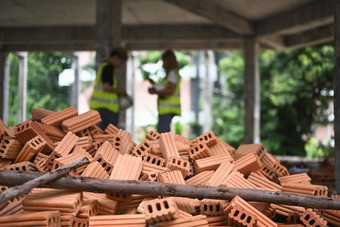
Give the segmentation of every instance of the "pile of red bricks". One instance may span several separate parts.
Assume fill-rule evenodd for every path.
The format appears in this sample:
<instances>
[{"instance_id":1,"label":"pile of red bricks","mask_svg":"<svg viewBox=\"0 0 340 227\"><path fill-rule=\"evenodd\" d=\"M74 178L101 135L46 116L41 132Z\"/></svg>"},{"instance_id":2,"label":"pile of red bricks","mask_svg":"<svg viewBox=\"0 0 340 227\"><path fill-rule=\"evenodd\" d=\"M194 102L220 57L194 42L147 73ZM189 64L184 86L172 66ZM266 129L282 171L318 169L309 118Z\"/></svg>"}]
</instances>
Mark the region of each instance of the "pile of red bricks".
<instances>
[{"instance_id":1,"label":"pile of red bricks","mask_svg":"<svg viewBox=\"0 0 340 227\"><path fill-rule=\"evenodd\" d=\"M191 184L255 189L294 193L313 196L328 197L328 191L326 186L311 184L311 179L306 173L290 175L286 168L260 144L252 144L240 145L236 150L209 131L193 140L189 140L179 135L174 136L170 133L159 134L154 131L149 131L145 139L138 145L132 140L129 132L110 125L103 131L95 125L102 120L97 112L92 110L79 115L74 106L58 112L54 112L35 108L31 119L16 126L8 127L0 120L0 169L7 170L36 171L45 173L84 157L90 159L90 164L71 172L70 174L105 179L138 180L182 184ZM340 226L340 211L309 209L302 207L260 202L248 202L237 196L230 201L207 199L200 200L188 198L135 195L123 193L112 193L72 192L67 190L38 188L31 191L28 195L19 197L0 205L0 226L171 226L324 226L328 225ZM0 186L1 190L5 190L7 186Z\"/></svg>"}]
</instances>

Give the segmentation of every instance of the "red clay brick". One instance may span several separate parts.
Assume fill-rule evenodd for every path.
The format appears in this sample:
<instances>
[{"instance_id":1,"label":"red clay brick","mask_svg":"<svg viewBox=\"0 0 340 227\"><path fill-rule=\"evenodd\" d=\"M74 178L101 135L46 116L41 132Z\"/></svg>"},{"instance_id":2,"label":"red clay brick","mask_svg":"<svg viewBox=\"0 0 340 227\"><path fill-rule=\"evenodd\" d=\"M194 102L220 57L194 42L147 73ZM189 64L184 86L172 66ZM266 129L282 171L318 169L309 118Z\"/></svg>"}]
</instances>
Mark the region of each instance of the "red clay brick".
<instances>
[{"instance_id":1,"label":"red clay brick","mask_svg":"<svg viewBox=\"0 0 340 227\"><path fill-rule=\"evenodd\" d=\"M91 126L93 126L98 123L102 121L98 112L94 110L90 110L86 112L77 116L72 117L65 120L61 123L61 127L65 133L66 132L71 131L71 132L76 133L87 128Z\"/></svg>"}]
</instances>

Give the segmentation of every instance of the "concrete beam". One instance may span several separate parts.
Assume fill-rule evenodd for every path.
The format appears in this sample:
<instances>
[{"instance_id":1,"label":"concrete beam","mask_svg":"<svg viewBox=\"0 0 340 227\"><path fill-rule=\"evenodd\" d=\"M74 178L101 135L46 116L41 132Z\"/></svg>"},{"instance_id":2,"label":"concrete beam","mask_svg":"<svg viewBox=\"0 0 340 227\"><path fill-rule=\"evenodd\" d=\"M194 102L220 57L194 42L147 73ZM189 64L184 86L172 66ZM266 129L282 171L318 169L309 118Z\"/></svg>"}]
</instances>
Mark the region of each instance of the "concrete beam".
<instances>
[{"instance_id":1,"label":"concrete beam","mask_svg":"<svg viewBox=\"0 0 340 227\"><path fill-rule=\"evenodd\" d=\"M210 0L164 0L166 2L174 5L185 10L207 19L214 23L218 24L239 34L244 34L242 35L251 34L254 32L253 28L250 22L249 22L244 18L232 12L225 9L220 5Z\"/></svg>"},{"instance_id":2,"label":"concrete beam","mask_svg":"<svg viewBox=\"0 0 340 227\"><path fill-rule=\"evenodd\" d=\"M330 24L332 25L328 25L320 27L297 34L290 35L286 36L283 36L284 44L287 48L299 48L311 45L314 45L330 41L334 39L334 24Z\"/></svg>"},{"instance_id":3,"label":"concrete beam","mask_svg":"<svg viewBox=\"0 0 340 227\"><path fill-rule=\"evenodd\" d=\"M296 33L300 32L316 27L331 23L334 21L333 14L334 3L333 0L324 0L320 1L314 1L311 3L298 9L293 10L261 20L255 23L255 32L257 36L262 36L274 34L279 33Z\"/></svg>"}]
</instances>

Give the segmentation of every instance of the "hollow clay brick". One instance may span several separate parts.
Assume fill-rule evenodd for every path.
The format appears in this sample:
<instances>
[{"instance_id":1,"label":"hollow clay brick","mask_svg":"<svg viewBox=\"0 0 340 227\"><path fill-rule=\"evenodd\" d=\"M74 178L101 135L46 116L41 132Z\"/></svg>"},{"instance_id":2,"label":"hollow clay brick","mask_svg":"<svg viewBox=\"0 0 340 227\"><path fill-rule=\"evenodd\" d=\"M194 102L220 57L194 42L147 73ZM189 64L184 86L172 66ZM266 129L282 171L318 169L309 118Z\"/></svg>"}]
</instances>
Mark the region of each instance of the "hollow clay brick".
<instances>
[{"instance_id":1,"label":"hollow clay brick","mask_svg":"<svg viewBox=\"0 0 340 227\"><path fill-rule=\"evenodd\" d=\"M250 173L251 172L259 170L261 167L261 163L258 157L258 156L253 153L249 153L249 154L243 156L234 162L234 169L240 172L246 176L247 177Z\"/></svg>"},{"instance_id":2,"label":"hollow clay brick","mask_svg":"<svg viewBox=\"0 0 340 227\"><path fill-rule=\"evenodd\" d=\"M147 154L150 153L151 153L151 145L149 141L150 140L144 139L146 140L142 141L137 147L136 146L132 152L132 154L138 157L142 157Z\"/></svg>"},{"instance_id":3,"label":"hollow clay brick","mask_svg":"<svg viewBox=\"0 0 340 227\"><path fill-rule=\"evenodd\" d=\"M234 166L234 164L227 161L220 164L220 165L211 177L206 183L206 185L211 186L220 186L231 172L233 170Z\"/></svg>"},{"instance_id":4,"label":"hollow clay brick","mask_svg":"<svg viewBox=\"0 0 340 227\"><path fill-rule=\"evenodd\" d=\"M36 168L39 172L46 173L50 171L50 170L47 165L46 159L41 159L41 160L35 163L34 164Z\"/></svg>"},{"instance_id":5,"label":"hollow clay brick","mask_svg":"<svg viewBox=\"0 0 340 227\"><path fill-rule=\"evenodd\" d=\"M171 132L167 132L169 133L161 133L160 136L159 142L161 151L163 156L168 164L169 160L170 162L170 157L179 157L179 155L176 144L175 143L173 135Z\"/></svg>"},{"instance_id":6,"label":"hollow clay brick","mask_svg":"<svg viewBox=\"0 0 340 227\"><path fill-rule=\"evenodd\" d=\"M1 118L0 121L0 131L4 131L2 132L6 131L7 127L6 125L2 120Z\"/></svg>"},{"instance_id":7,"label":"hollow clay brick","mask_svg":"<svg viewBox=\"0 0 340 227\"><path fill-rule=\"evenodd\" d=\"M260 161L263 156L265 152L266 154L266 149L263 144L259 143L260 144L243 144L238 147L234 154L234 159L237 160L242 157L250 153L252 153L258 156L258 157Z\"/></svg>"},{"instance_id":8,"label":"hollow clay brick","mask_svg":"<svg viewBox=\"0 0 340 227\"><path fill-rule=\"evenodd\" d=\"M169 227L167 226L175 227L179 227L183 226L190 227L206 227L210 226L208 224L207 217L204 215L197 215L195 216L179 218L175 220L163 222L156 223L152 226L159 227Z\"/></svg>"},{"instance_id":9,"label":"hollow clay brick","mask_svg":"<svg viewBox=\"0 0 340 227\"><path fill-rule=\"evenodd\" d=\"M307 195L314 196L327 197L328 193L328 189L327 186L317 185L308 184L294 183L282 182L284 183L281 183L283 192L294 193Z\"/></svg>"},{"instance_id":10,"label":"hollow clay brick","mask_svg":"<svg viewBox=\"0 0 340 227\"><path fill-rule=\"evenodd\" d=\"M234 170L226 177L220 185L220 186L225 187L241 188L258 189L256 186L244 178L243 174L239 173L239 172Z\"/></svg>"},{"instance_id":11,"label":"hollow clay brick","mask_svg":"<svg viewBox=\"0 0 340 227\"><path fill-rule=\"evenodd\" d=\"M211 151L211 156L213 156L223 154L229 154L231 158L233 158L235 150L235 148L234 148L227 143L220 139L221 138L216 137L217 143L213 145L209 146L209 147Z\"/></svg>"},{"instance_id":12,"label":"hollow clay brick","mask_svg":"<svg viewBox=\"0 0 340 227\"><path fill-rule=\"evenodd\" d=\"M185 137L181 135L175 135L174 138L175 142L180 142L186 144L190 146L191 142L190 140Z\"/></svg>"},{"instance_id":13,"label":"hollow clay brick","mask_svg":"<svg viewBox=\"0 0 340 227\"><path fill-rule=\"evenodd\" d=\"M35 121L41 121L41 119L45 117L55 113L55 111L48 110L39 108L34 108L32 112L32 120Z\"/></svg>"},{"instance_id":14,"label":"hollow clay brick","mask_svg":"<svg viewBox=\"0 0 340 227\"><path fill-rule=\"evenodd\" d=\"M248 226L246 227L258 226L257 224L257 220L258 220L257 216L245 209L241 206L237 205L233 206L233 207L228 215L228 225L231 226Z\"/></svg>"},{"instance_id":15,"label":"hollow clay brick","mask_svg":"<svg viewBox=\"0 0 340 227\"><path fill-rule=\"evenodd\" d=\"M271 168L272 167L266 166L262 166L258 172L260 173L270 180L274 182L278 182L277 176L276 175L276 171Z\"/></svg>"},{"instance_id":16,"label":"hollow clay brick","mask_svg":"<svg viewBox=\"0 0 340 227\"><path fill-rule=\"evenodd\" d=\"M76 108L72 106L73 107L70 107L58 112L56 112L45 117L41 119L41 122L47 125L55 126L56 127L60 127L62 122L70 118L74 117L78 115L78 112Z\"/></svg>"},{"instance_id":17,"label":"hollow clay brick","mask_svg":"<svg viewBox=\"0 0 340 227\"><path fill-rule=\"evenodd\" d=\"M0 170L4 169L4 168L12 163L12 161L7 159L4 159L0 158Z\"/></svg>"},{"instance_id":18,"label":"hollow clay brick","mask_svg":"<svg viewBox=\"0 0 340 227\"><path fill-rule=\"evenodd\" d=\"M87 128L89 130L91 137L95 136L93 135L104 134L104 131L96 125L93 125Z\"/></svg>"},{"instance_id":19,"label":"hollow clay brick","mask_svg":"<svg viewBox=\"0 0 340 227\"><path fill-rule=\"evenodd\" d=\"M109 124L105 130L103 131L107 134L117 134L119 130L117 127L112 124Z\"/></svg>"},{"instance_id":20,"label":"hollow clay brick","mask_svg":"<svg viewBox=\"0 0 340 227\"><path fill-rule=\"evenodd\" d=\"M18 140L14 138L11 138L7 136L4 136L0 143L0 157L6 159L15 159L20 152L23 147L23 144Z\"/></svg>"},{"instance_id":21,"label":"hollow clay brick","mask_svg":"<svg viewBox=\"0 0 340 227\"><path fill-rule=\"evenodd\" d=\"M279 177L286 176L290 175L290 174L287 169L286 167L279 163L273 163L271 167L274 171L275 170Z\"/></svg>"},{"instance_id":22,"label":"hollow clay brick","mask_svg":"<svg viewBox=\"0 0 340 227\"><path fill-rule=\"evenodd\" d=\"M189 174L190 168L190 162L180 157L172 156L171 156L168 161L166 167L170 169L171 170L177 170L181 171L182 174L184 178Z\"/></svg>"},{"instance_id":23,"label":"hollow clay brick","mask_svg":"<svg viewBox=\"0 0 340 227\"><path fill-rule=\"evenodd\" d=\"M15 127L15 137L21 141L24 144L31 139L38 135L39 135L44 138L44 139L47 143L47 147L43 150L48 153L49 152L53 149L53 142L43 131L38 125L38 123L30 120L28 120Z\"/></svg>"},{"instance_id":24,"label":"hollow clay brick","mask_svg":"<svg viewBox=\"0 0 340 227\"><path fill-rule=\"evenodd\" d=\"M90 217L89 222L89 227L105 227L105 226L109 227L109 226L113 227L117 226L118 227L127 226L142 227L146 226L145 215L141 214L131 214L127 215L106 215L94 216Z\"/></svg>"},{"instance_id":25,"label":"hollow clay brick","mask_svg":"<svg viewBox=\"0 0 340 227\"><path fill-rule=\"evenodd\" d=\"M78 145L75 145L72 151L72 154L81 154L88 158L90 162L91 162L95 161L91 154L86 151L85 149Z\"/></svg>"},{"instance_id":26,"label":"hollow clay brick","mask_svg":"<svg viewBox=\"0 0 340 227\"><path fill-rule=\"evenodd\" d=\"M0 210L0 217L3 216L15 214L20 214L24 212L22 204L22 199L20 200L16 200L16 199L12 202L8 203L5 207Z\"/></svg>"},{"instance_id":27,"label":"hollow clay brick","mask_svg":"<svg viewBox=\"0 0 340 227\"><path fill-rule=\"evenodd\" d=\"M134 214L138 211L137 210L142 202L148 200L152 200L148 198L144 198L144 195L131 195L131 200L129 201L120 201L118 205L117 212L117 214L131 214L132 211ZM142 212L137 212L140 213Z\"/></svg>"},{"instance_id":28,"label":"hollow clay brick","mask_svg":"<svg viewBox=\"0 0 340 227\"><path fill-rule=\"evenodd\" d=\"M101 120L100 116L98 112L94 110L90 110L86 112L77 116L72 117L65 120L61 123L61 126L64 132L73 131L71 132L75 133L101 122Z\"/></svg>"},{"instance_id":29,"label":"hollow clay brick","mask_svg":"<svg viewBox=\"0 0 340 227\"><path fill-rule=\"evenodd\" d=\"M184 184L185 184L185 181L182 174L179 170L174 170L176 171L169 171L161 173L158 176L157 181L164 183Z\"/></svg>"},{"instance_id":30,"label":"hollow clay brick","mask_svg":"<svg viewBox=\"0 0 340 227\"><path fill-rule=\"evenodd\" d=\"M117 133L117 135L121 136L122 140L121 145L121 149L120 153L123 154L129 154L133 151L134 147L133 148L133 143L131 143L131 134L128 132L122 129L119 129Z\"/></svg>"},{"instance_id":31,"label":"hollow clay brick","mask_svg":"<svg viewBox=\"0 0 340 227\"><path fill-rule=\"evenodd\" d=\"M209 226L228 226L228 218L225 216L207 216L206 218L208 222Z\"/></svg>"},{"instance_id":32,"label":"hollow clay brick","mask_svg":"<svg viewBox=\"0 0 340 227\"><path fill-rule=\"evenodd\" d=\"M205 158L211 156L213 156L211 151L209 147L207 146L205 142L199 142L195 144L188 150L189 156L192 160L195 160Z\"/></svg>"},{"instance_id":33,"label":"hollow clay brick","mask_svg":"<svg viewBox=\"0 0 340 227\"><path fill-rule=\"evenodd\" d=\"M58 227L61 225L60 218L60 213L57 211L45 211L43 212L25 213L9 215L0 217L0 226L12 227L17 226L39 226L54 227Z\"/></svg>"},{"instance_id":34,"label":"hollow clay brick","mask_svg":"<svg viewBox=\"0 0 340 227\"><path fill-rule=\"evenodd\" d=\"M25 161L23 162L22 162L14 164L9 165L4 168L5 170L9 170L26 171L37 171L37 170L34 164L30 162L26 161Z\"/></svg>"},{"instance_id":35,"label":"hollow clay brick","mask_svg":"<svg viewBox=\"0 0 340 227\"><path fill-rule=\"evenodd\" d=\"M145 154L142 158L144 162L149 162L149 163L163 167L165 166L165 159L162 158L152 154L146 153L148 154Z\"/></svg>"},{"instance_id":36,"label":"hollow clay brick","mask_svg":"<svg viewBox=\"0 0 340 227\"><path fill-rule=\"evenodd\" d=\"M220 216L224 214L223 206L225 203L225 201L221 200L208 199L204 199L200 201L200 214L201 214L209 216Z\"/></svg>"},{"instance_id":37,"label":"hollow clay brick","mask_svg":"<svg viewBox=\"0 0 340 227\"><path fill-rule=\"evenodd\" d=\"M215 138L217 138L213 132L213 130L212 132L211 130L197 137L196 140L198 142L203 141L209 146L211 146L217 144L217 139Z\"/></svg>"},{"instance_id":38,"label":"hollow clay brick","mask_svg":"<svg viewBox=\"0 0 340 227\"><path fill-rule=\"evenodd\" d=\"M280 177L278 178L281 183L285 182L298 183L307 184L311 182L311 178L309 177L307 173L298 173L300 174L295 174L287 176Z\"/></svg>"},{"instance_id":39,"label":"hollow clay brick","mask_svg":"<svg viewBox=\"0 0 340 227\"><path fill-rule=\"evenodd\" d=\"M203 185L205 185L207 181L211 178L214 173L214 171L203 171L187 180L186 179L186 184Z\"/></svg>"},{"instance_id":40,"label":"hollow clay brick","mask_svg":"<svg viewBox=\"0 0 340 227\"><path fill-rule=\"evenodd\" d=\"M154 223L160 222L163 221L169 221L174 219L178 219L180 217L178 208L176 204L173 200L169 198L164 198L166 199L156 199L148 201L143 204L143 210L144 208L146 222L150 225Z\"/></svg>"},{"instance_id":41,"label":"hollow clay brick","mask_svg":"<svg viewBox=\"0 0 340 227\"><path fill-rule=\"evenodd\" d=\"M188 214L196 214L198 209L199 209L200 203L201 202L197 199L194 199L182 197L172 197L170 198L176 203L179 210L182 211L186 212ZM183 217L182 214L181 217Z\"/></svg>"},{"instance_id":42,"label":"hollow clay brick","mask_svg":"<svg viewBox=\"0 0 340 227\"><path fill-rule=\"evenodd\" d=\"M14 126L8 127L5 131L5 135L6 135L12 138L15 138L15 132L16 126L12 125Z\"/></svg>"},{"instance_id":43,"label":"hollow clay brick","mask_svg":"<svg viewBox=\"0 0 340 227\"><path fill-rule=\"evenodd\" d=\"M17 156L14 161L14 163L17 163L25 161L30 161L35 155L43 150L47 143L40 135L37 136L27 142L26 143Z\"/></svg>"},{"instance_id":44,"label":"hollow clay brick","mask_svg":"<svg viewBox=\"0 0 340 227\"><path fill-rule=\"evenodd\" d=\"M281 162L272 155L272 154L265 152L262 157L261 160L262 164L266 166L271 166L275 163L279 163Z\"/></svg>"},{"instance_id":45,"label":"hollow clay brick","mask_svg":"<svg viewBox=\"0 0 340 227\"><path fill-rule=\"evenodd\" d=\"M186 143L182 142L179 142L175 140L175 142L177 149L180 155L181 154L187 154L189 149L190 149L190 145Z\"/></svg>"},{"instance_id":46,"label":"hollow clay brick","mask_svg":"<svg viewBox=\"0 0 340 227\"><path fill-rule=\"evenodd\" d=\"M305 208L297 206L286 205L280 204L270 204L271 207L274 208L276 213L280 215L288 217L290 213L294 213L297 212L301 214L306 210Z\"/></svg>"},{"instance_id":47,"label":"hollow clay brick","mask_svg":"<svg viewBox=\"0 0 340 227\"><path fill-rule=\"evenodd\" d=\"M144 181L156 181L157 179L158 173L150 172L145 172L143 173L142 174L142 175L139 180Z\"/></svg>"},{"instance_id":48,"label":"hollow clay brick","mask_svg":"<svg viewBox=\"0 0 340 227\"><path fill-rule=\"evenodd\" d=\"M225 208L225 212L229 214L232 209L236 206L241 208L248 212L249 216L253 217L251 218L258 221L256 226L262 227L260 226L277 226L277 224L263 214L247 202L238 196L235 196L230 202L226 209Z\"/></svg>"},{"instance_id":49,"label":"hollow clay brick","mask_svg":"<svg viewBox=\"0 0 340 227\"><path fill-rule=\"evenodd\" d=\"M113 168L116 161L116 160L120 154L112 145L109 141L105 141L99 148L96 153L94 157L95 160L101 164L106 171L110 174L111 174Z\"/></svg>"},{"instance_id":50,"label":"hollow clay brick","mask_svg":"<svg viewBox=\"0 0 340 227\"><path fill-rule=\"evenodd\" d=\"M60 142L57 146L52 152L47 159L47 164L50 169L53 167L53 163L56 158L61 158L59 157L67 156L71 151L75 145L79 138L79 137L70 131L65 136Z\"/></svg>"},{"instance_id":51,"label":"hollow clay brick","mask_svg":"<svg viewBox=\"0 0 340 227\"><path fill-rule=\"evenodd\" d=\"M153 130L149 130L146 135L146 139L151 140L153 140L158 141L160 138L160 134L157 132Z\"/></svg>"},{"instance_id":52,"label":"hollow clay brick","mask_svg":"<svg viewBox=\"0 0 340 227\"><path fill-rule=\"evenodd\" d=\"M213 156L201 159L195 160L194 163L195 171L198 173L208 170L216 170L219 166L222 163L226 161L233 162L233 159L229 156L231 155L215 155L217 156Z\"/></svg>"},{"instance_id":53,"label":"hollow clay brick","mask_svg":"<svg viewBox=\"0 0 340 227\"><path fill-rule=\"evenodd\" d=\"M142 172L143 174L147 172L152 173L157 173L157 174L162 172L169 171L169 169L165 167L157 166L159 165L152 164L148 162L143 161L142 164Z\"/></svg>"},{"instance_id":54,"label":"hollow clay brick","mask_svg":"<svg viewBox=\"0 0 340 227\"><path fill-rule=\"evenodd\" d=\"M79 211L78 212L77 217L79 218L88 219L92 216L94 216L98 215L99 211L99 204L97 200L93 199L84 199L84 201Z\"/></svg>"},{"instance_id":55,"label":"hollow clay brick","mask_svg":"<svg viewBox=\"0 0 340 227\"><path fill-rule=\"evenodd\" d=\"M119 155L114 164L114 167L112 171L109 179L124 180L138 180L139 177L141 173L143 164L142 165L142 160L140 157L136 157L128 154L124 154L124 155L119 154ZM107 194L109 198L121 201L127 201L131 200L131 195L122 193L121 194L117 193L107 193Z\"/></svg>"},{"instance_id":56,"label":"hollow clay brick","mask_svg":"<svg viewBox=\"0 0 340 227\"><path fill-rule=\"evenodd\" d=\"M155 141L151 140L149 140L149 142L151 146L151 151L150 153L164 158L160 147L159 140Z\"/></svg>"},{"instance_id":57,"label":"hollow clay brick","mask_svg":"<svg viewBox=\"0 0 340 227\"><path fill-rule=\"evenodd\" d=\"M91 163L90 163L81 174L81 176L88 177L92 177L102 179L109 179L109 175L108 173L102 166L99 162L95 161Z\"/></svg>"},{"instance_id":58,"label":"hollow clay brick","mask_svg":"<svg viewBox=\"0 0 340 227\"><path fill-rule=\"evenodd\" d=\"M306 226L315 227L326 227L327 225L327 221L315 210L311 209L307 209L300 217L300 219Z\"/></svg>"},{"instance_id":59,"label":"hollow clay brick","mask_svg":"<svg viewBox=\"0 0 340 227\"><path fill-rule=\"evenodd\" d=\"M89 128L85 128L87 129L84 129L76 133L77 136L80 137L86 137L87 136L92 138L92 136Z\"/></svg>"},{"instance_id":60,"label":"hollow clay brick","mask_svg":"<svg viewBox=\"0 0 340 227\"><path fill-rule=\"evenodd\" d=\"M36 122L37 124L40 128L53 142L57 142L61 140L65 135L65 133L59 128L52 126L47 125L37 122Z\"/></svg>"},{"instance_id":61,"label":"hollow clay brick","mask_svg":"<svg viewBox=\"0 0 340 227\"><path fill-rule=\"evenodd\" d=\"M119 152L121 152L122 148L122 137L120 135L116 134L101 134L99 135L94 135L93 138L93 142L98 143L102 143L106 141L110 142L113 147Z\"/></svg>"},{"instance_id":62,"label":"hollow clay brick","mask_svg":"<svg viewBox=\"0 0 340 227\"><path fill-rule=\"evenodd\" d=\"M71 153L71 154L54 159L53 164L52 170L59 168L68 164L74 162L83 158L86 157L84 154L78 153ZM88 157L89 155L92 159L92 155L91 157L88 153Z\"/></svg>"},{"instance_id":63,"label":"hollow clay brick","mask_svg":"<svg viewBox=\"0 0 340 227\"><path fill-rule=\"evenodd\" d=\"M333 226L340 226L340 214L338 210L324 210L322 215L325 220L330 224Z\"/></svg>"},{"instance_id":64,"label":"hollow clay brick","mask_svg":"<svg viewBox=\"0 0 340 227\"><path fill-rule=\"evenodd\" d=\"M83 202L83 198L82 193L72 192L67 190L49 189L33 189L30 194L28 194L22 203L24 211L46 211L59 210L62 215L72 215L70 214L76 215L81 207Z\"/></svg>"},{"instance_id":65,"label":"hollow clay brick","mask_svg":"<svg viewBox=\"0 0 340 227\"><path fill-rule=\"evenodd\" d=\"M85 219L78 218L73 215L66 215L68 216L63 215L60 217L61 221L61 225L62 227L67 226L84 227L88 227L88 221L89 220Z\"/></svg>"},{"instance_id":66,"label":"hollow clay brick","mask_svg":"<svg viewBox=\"0 0 340 227\"><path fill-rule=\"evenodd\" d=\"M282 186L271 181L264 176L258 171L257 172L253 172L248 176L247 180L252 183L256 186L263 189L266 188L266 190L271 190L278 191L278 192L282 191Z\"/></svg>"},{"instance_id":67,"label":"hollow clay brick","mask_svg":"<svg viewBox=\"0 0 340 227\"><path fill-rule=\"evenodd\" d=\"M99 215L111 215L116 213L118 206L118 201L110 200L112 199L107 198L106 194L102 193L84 192L83 191L84 198L87 199L94 199L98 201L99 207Z\"/></svg>"}]
</instances>

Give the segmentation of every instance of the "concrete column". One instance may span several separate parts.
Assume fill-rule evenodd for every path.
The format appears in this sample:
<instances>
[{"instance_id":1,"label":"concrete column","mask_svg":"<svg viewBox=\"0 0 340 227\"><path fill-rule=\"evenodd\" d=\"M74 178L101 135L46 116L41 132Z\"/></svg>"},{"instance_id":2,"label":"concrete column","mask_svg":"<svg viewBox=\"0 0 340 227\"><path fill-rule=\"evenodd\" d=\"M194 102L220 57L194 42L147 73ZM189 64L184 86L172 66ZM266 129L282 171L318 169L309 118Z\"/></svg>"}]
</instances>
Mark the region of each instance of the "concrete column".
<instances>
[{"instance_id":1,"label":"concrete column","mask_svg":"<svg viewBox=\"0 0 340 227\"><path fill-rule=\"evenodd\" d=\"M5 124L8 125L8 105L9 85L9 62L10 64L8 53L0 49L0 117Z\"/></svg>"},{"instance_id":2,"label":"concrete column","mask_svg":"<svg viewBox=\"0 0 340 227\"><path fill-rule=\"evenodd\" d=\"M96 38L95 42L96 56L96 66L97 70L101 62L105 61L109 56L113 48L118 46L122 46L121 38L122 22L122 0L96 0L96 29L95 34ZM115 74L119 88L126 88L126 63L115 70ZM126 111L120 111L120 116L118 126L124 129L125 127L126 115Z\"/></svg>"},{"instance_id":3,"label":"concrete column","mask_svg":"<svg viewBox=\"0 0 340 227\"><path fill-rule=\"evenodd\" d=\"M211 107L210 103L211 97L210 78L210 56L208 50L204 51L204 55L205 73L203 91L204 112L204 118L203 129L203 133L207 132L207 131L211 130L212 125L211 112Z\"/></svg>"},{"instance_id":4,"label":"concrete column","mask_svg":"<svg viewBox=\"0 0 340 227\"><path fill-rule=\"evenodd\" d=\"M19 58L19 68L18 87L18 123L21 123L26 120L26 106L27 86L27 52L19 52L17 54Z\"/></svg>"},{"instance_id":5,"label":"concrete column","mask_svg":"<svg viewBox=\"0 0 340 227\"><path fill-rule=\"evenodd\" d=\"M335 33L334 41L335 39L334 56L335 61L334 64L334 131L335 153L335 178L336 194L340 194L340 1L335 1L334 18L335 16L334 35Z\"/></svg>"},{"instance_id":6,"label":"concrete column","mask_svg":"<svg viewBox=\"0 0 340 227\"><path fill-rule=\"evenodd\" d=\"M260 143L260 83L259 60L259 45L254 36L245 38L244 55L245 66L244 73L244 109L245 113L244 118L244 125L245 129L244 136L244 144L253 143Z\"/></svg>"},{"instance_id":7,"label":"concrete column","mask_svg":"<svg viewBox=\"0 0 340 227\"><path fill-rule=\"evenodd\" d=\"M81 87L80 80L80 75L79 58L78 53L73 53L72 60L72 68L74 71L75 79L74 77L74 82L72 85L72 90L71 105L75 107L79 110L79 103L80 85Z\"/></svg>"},{"instance_id":8,"label":"concrete column","mask_svg":"<svg viewBox=\"0 0 340 227\"><path fill-rule=\"evenodd\" d=\"M101 62L105 61L109 56L112 49L116 46L120 46L121 42L121 30L122 24L121 26L122 10L122 0L96 0L96 22L95 35L96 65L97 69Z\"/></svg>"},{"instance_id":9,"label":"concrete column","mask_svg":"<svg viewBox=\"0 0 340 227\"><path fill-rule=\"evenodd\" d=\"M136 56L134 52L128 55L130 56L127 63L127 71L128 69L127 76L127 82L128 80L127 87L127 92L132 98L135 104L136 86L135 78L136 74ZM128 109L126 115L126 130L130 132L133 140L136 141L138 140L136 131L135 126L135 105L134 105Z\"/></svg>"}]
</instances>

